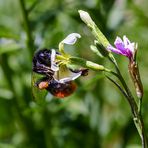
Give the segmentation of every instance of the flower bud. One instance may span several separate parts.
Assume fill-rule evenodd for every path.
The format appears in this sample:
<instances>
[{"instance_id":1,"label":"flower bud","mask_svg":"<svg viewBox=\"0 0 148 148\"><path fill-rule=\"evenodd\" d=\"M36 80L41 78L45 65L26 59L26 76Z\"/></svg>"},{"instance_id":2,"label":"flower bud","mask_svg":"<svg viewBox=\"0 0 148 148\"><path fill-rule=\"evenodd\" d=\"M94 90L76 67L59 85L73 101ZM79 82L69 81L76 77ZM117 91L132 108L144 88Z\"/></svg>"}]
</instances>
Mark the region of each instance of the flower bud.
<instances>
[{"instance_id":1,"label":"flower bud","mask_svg":"<svg viewBox=\"0 0 148 148\"><path fill-rule=\"evenodd\" d=\"M105 69L106 68L102 65L97 64L90 61L86 61L86 66L92 69L97 70L104 71Z\"/></svg>"},{"instance_id":2,"label":"flower bud","mask_svg":"<svg viewBox=\"0 0 148 148\"><path fill-rule=\"evenodd\" d=\"M84 23L85 23L90 26L94 25L94 23L90 16L86 11L80 10L78 11L80 15L80 17Z\"/></svg>"},{"instance_id":3,"label":"flower bud","mask_svg":"<svg viewBox=\"0 0 148 148\"><path fill-rule=\"evenodd\" d=\"M91 51L95 53L97 55L102 58L104 57L99 51L96 46L92 45L90 47Z\"/></svg>"}]
</instances>

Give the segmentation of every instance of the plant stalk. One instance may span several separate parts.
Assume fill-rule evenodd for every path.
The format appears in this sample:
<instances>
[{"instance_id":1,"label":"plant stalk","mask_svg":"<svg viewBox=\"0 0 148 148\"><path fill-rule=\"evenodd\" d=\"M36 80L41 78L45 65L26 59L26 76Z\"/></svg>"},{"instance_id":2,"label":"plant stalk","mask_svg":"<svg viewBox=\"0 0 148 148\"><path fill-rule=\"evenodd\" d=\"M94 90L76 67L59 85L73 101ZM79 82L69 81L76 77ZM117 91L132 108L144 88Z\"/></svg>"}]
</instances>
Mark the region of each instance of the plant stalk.
<instances>
[{"instance_id":1,"label":"plant stalk","mask_svg":"<svg viewBox=\"0 0 148 148\"><path fill-rule=\"evenodd\" d=\"M19 0L21 9L22 11L23 18L26 32L27 38L27 43L28 51L30 55L31 60L33 55L33 54L35 50L34 41L32 35L32 33L29 20L28 15L29 15L28 11L29 12L26 8L24 0Z\"/></svg>"},{"instance_id":2,"label":"plant stalk","mask_svg":"<svg viewBox=\"0 0 148 148\"><path fill-rule=\"evenodd\" d=\"M123 86L125 90L126 94L126 98L130 106L133 118L134 123L140 136L142 143L142 148L147 148L147 143L146 134L144 128L144 124L143 119L141 114L142 113L138 111L138 106L134 98L123 77L121 74L121 73L115 61L114 62L112 61L114 64L116 68L117 73L114 72L108 69L107 69L102 65L97 64L90 61L88 61L84 59L75 57L72 57L69 59L71 64L79 65L84 67L87 68L91 69L95 71L104 71L112 74L116 76L119 80Z\"/></svg>"},{"instance_id":3,"label":"plant stalk","mask_svg":"<svg viewBox=\"0 0 148 148\"><path fill-rule=\"evenodd\" d=\"M121 73L115 60L115 59L113 60L109 57L108 57L109 59L114 65L116 69L117 73L117 75L115 75L120 81L124 88L127 94L127 97L126 97L131 109L134 123L140 136L142 144L142 148L147 148L147 141L146 132L145 132L143 119L141 113L141 111L139 111L139 107L136 102L134 98L123 77L121 74ZM141 105L142 105L140 102L140 107L141 109ZM142 101L142 98L141 99Z\"/></svg>"}]
</instances>

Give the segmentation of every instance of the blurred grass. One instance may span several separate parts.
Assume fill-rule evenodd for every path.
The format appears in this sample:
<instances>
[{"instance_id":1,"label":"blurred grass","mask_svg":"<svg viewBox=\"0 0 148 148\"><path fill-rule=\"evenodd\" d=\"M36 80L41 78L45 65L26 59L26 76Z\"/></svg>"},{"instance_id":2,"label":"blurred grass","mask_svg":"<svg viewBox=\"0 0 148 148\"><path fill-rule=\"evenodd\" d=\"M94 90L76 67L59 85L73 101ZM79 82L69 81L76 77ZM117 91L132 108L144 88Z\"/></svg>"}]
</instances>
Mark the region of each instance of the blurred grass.
<instances>
[{"instance_id":1,"label":"blurred grass","mask_svg":"<svg viewBox=\"0 0 148 148\"><path fill-rule=\"evenodd\" d=\"M87 0L83 1L73 0L49 0L28 0L24 1L24 7L27 12L28 25L25 20L19 0L1 0L0 3L0 88L0 147L5 148L44 148L77 148L81 147L88 148L137 148L132 144L140 145L140 140L131 119L130 112L128 105L118 90L108 81L104 79L102 73L98 73L90 71L89 76L76 80L79 86L76 92L71 96L63 100L53 99L50 95L38 105L33 99L31 88L31 69L32 65L30 56L36 49L45 47L50 48L57 48L59 42L67 35L72 32L78 32L83 36L74 47L67 47L67 52L96 62L112 68L110 64L104 59L98 57L92 53L89 46L93 43L93 38L90 31L80 19L77 11L80 9L88 11L102 31L112 43L117 35L121 36L126 34L130 40L138 42L139 48L138 58L145 94L143 100L143 114L147 132L148 130L148 119L147 115L148 105L148 88L147 69L148 63L147 56L148 38L147 40L148 24L148 14L147 10L148 4L147 0L129 0ZM116 56L123 73L130 85L131 83L127 74L127 59L120 56ZM28 27L30 35L26 32ZM134 91L132 85L131 89Z\"/></svg>"}]
</instances>

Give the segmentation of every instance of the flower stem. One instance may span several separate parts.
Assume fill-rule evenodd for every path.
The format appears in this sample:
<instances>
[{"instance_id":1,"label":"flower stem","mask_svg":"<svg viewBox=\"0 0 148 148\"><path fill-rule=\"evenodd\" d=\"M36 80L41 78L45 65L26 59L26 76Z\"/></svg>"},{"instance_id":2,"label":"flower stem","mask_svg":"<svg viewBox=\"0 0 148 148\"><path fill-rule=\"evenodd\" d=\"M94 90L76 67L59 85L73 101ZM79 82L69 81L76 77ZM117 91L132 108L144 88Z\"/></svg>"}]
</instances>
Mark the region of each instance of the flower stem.
<instances>
[{"instance_id":1,"label":"flower stem","mask_svg":"<svg viewBox=\"0 0 148 148\"><path fill-rule=\"evenodd\" d=\"M33 38L32 35L29 21L28 16L28 10L26 9L24 0L19 0L20 2L20 6L21 8L24 21L25 28L27 37L27 41L28 51L30 54L31 60L35 49L34 44Z\"/></svg>"},{"instance_id":2,"label":"flower stem","mask_svg":"<svg viewBox=\"0 0 148 148\"><path fill-rule=\"evenodd\" d=\"M83 66L83 67L91 69L95 71L104 71L112 74L116 76L119 80L123 86L123 87L125 90L126 94L126 98L130 106L132 113L134 123L140 136L142 143L142 148L147 148L147 143L146 134L144 128L144 123L142 117L141 112L138 111L138 106L134 98L123 77L121 74L121 73L116 62L117 61L112 61L114 64L116 68L117 73L114 72L106 68L102 65L97 64L93 62L85 60L85 59L74 57L73 57L69 58L70 65L71 64L73 64Z\"/></svg>"},{"instance_id":3,"label":"flower stem","mask_svg":"<svg viewBox=\"0 0 148 148\"><path fill-rule=\"evenodd\" d=\"M127 100L129 104L131 109L134 122L140 136L142 141L142 148L147 148L147 143L146 134L144 130L144 124L141 113L141 105L142 101L139 102L139 106L138 107L137 103L132 95L132 94L125 81L119 69L116 61L112 54L109 52L108 56L107 56L109 59L114 65L117 73L115 73L109 70L105 70L105 67L103 70L107 72L111 73L117 77L123 86L124 90L125 90L124 92L126 93L125 97ZM79 10L80 17L84 23L86 23L88 27L92 30L92 33L100 44L104 46L104 48L107 48L110 44L106 37L103 34L92 19L88 13L82 10ZM83 65L86 66L87 66L93 70L100 70L100 69L96 67L94 63L93 62L92 66L88 66L85 61L83 62L82 60ZM109 78L120 90L122 90L117 83L113 80ZM79 63L81 60L72 59L72 62L76 62L80 65Z\"/></svg>"},{"instance_id":4,"label":"flower stem","mask_svg":"<svg viewBox=\"0 0 148 148\"><path fill-rule=\"evenodd\" d=\"M77 11L79 12L80 16L80 17L84 23L86 23L87 26L92 30L92 34L94 35L98 42L102 43L102 44L106 49L109 44L109 41L107 39L97 26L94 21L93 21L88 13L82 10Z\"/></svg>"},{"instance_id":5,"label":"flower stem","mask_svg":"<svg viewBox=\"0 0 148 148\"><path fill-rule=\"evenodd\" d=\"M97 64L93 62L85 60L86 59L75 57L70 57L69 60L70 64L73 64L83 66L83 67L91 69L95 71L105 71L112 72L108 69L107 69L102 65Z\"/></svg>"},{"instance_id":6,"label":"flower stem","mask_svg":"<svg viewBox=\"0 0 148 148\"><path fill-rule=\"evenodd\" d=\"M143 119L141 113L141 102L139 103L140 107L137 104L134 98L123 77L121 74L121 73L115 60L115 59L113 60L112 58L108 57L109 59L114 65L116 69L117 73L117 75L115 75L120 81L124 88L127 94L127 100L129 103L132 113L134 123L140 136L142 143L142 148L147 148L147 141L146 134L144 128L144 124ZM140 108L140 112L139 109L139 107ZM142 100L141 98L140 100Z\"/></svg>"}]
</instances>

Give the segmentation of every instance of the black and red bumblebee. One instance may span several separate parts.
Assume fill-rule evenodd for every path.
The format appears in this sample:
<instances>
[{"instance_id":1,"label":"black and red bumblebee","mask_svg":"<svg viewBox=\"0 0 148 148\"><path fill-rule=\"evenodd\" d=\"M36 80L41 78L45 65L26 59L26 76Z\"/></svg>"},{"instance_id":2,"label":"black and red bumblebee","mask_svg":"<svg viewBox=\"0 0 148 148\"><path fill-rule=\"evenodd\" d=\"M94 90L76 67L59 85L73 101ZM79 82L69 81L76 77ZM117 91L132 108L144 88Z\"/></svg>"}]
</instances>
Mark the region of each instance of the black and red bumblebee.
<instances>
[{"instance_id":1,"label":"black and red bumblebee","mask_svg":"<svg viewBox=\"0 0 148 148\"><path fill-rule=\"evenodd\" d=\"M36 52L33 58L33 66L32 68L33 72L34 72L43 76L43 77L38 79L34 84L37 88L41 90L45 89L49 92L54 96L58 98L63 98L68 96L72 94L76 89L76 85L74 81L70 80L62 83L58 81L54 78L55 71L51 69L51 53L52 51L48 49L43 49ZM75 70L69 69L71 71L75 73L77 73L81 71L81 75L87 75L88 71L88 69ZM58 53L56 52L56 54L60 54Z\"/></svg>"}]
</instances>

